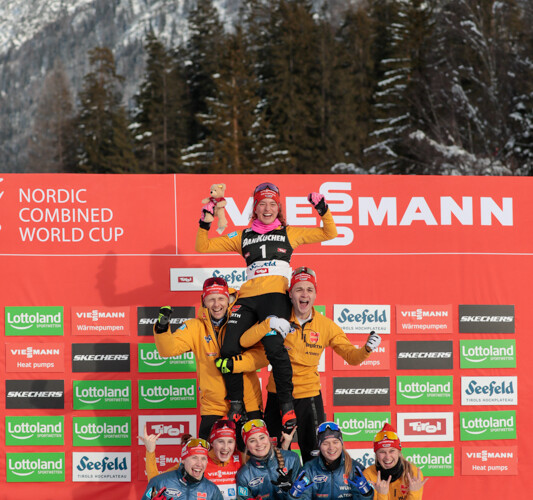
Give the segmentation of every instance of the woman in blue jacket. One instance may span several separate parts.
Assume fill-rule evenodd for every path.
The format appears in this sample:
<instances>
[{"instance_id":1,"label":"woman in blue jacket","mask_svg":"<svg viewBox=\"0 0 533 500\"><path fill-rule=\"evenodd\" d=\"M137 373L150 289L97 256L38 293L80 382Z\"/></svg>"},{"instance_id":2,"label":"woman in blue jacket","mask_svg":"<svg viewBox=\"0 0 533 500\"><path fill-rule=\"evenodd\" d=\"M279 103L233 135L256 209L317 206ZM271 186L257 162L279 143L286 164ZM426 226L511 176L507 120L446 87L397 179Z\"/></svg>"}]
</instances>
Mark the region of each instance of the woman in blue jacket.
<instances>
[{"instance_id":1,"label":"woman in blue jacket","mask_svg":"<svg viewBox=\"0 0 533 500\"><path fill-rule=\"evenodd\" d=\"M237 489L237 500L261 499L276 500L285 500L290 498L291 489L296 481L301 470L301 464L299 456L294 452L287 450L281 450L272 444L265 422L259 419L254 419L246 422L242 428L242 436L246 448L245 463L238 472L236 477Z\"/></svg>"},{"instance_id":2,"label":"woman in blue jacket","mask_svg":"<svg viewBox=\"0 0 533 500\"><path fill-rule=\"evenodd\" d=\"M358 462L352 459L344 447L341 429L335 422L324 422L317 428L317 439L319 447L319 455L305 464L303 469L307 479L307 484L302 487L293 489L292 493L293 497L307 500L312 498L329 499L346 499L361 500L373 497L373 490L364 476Z\"/></svg>"}]
</instances>

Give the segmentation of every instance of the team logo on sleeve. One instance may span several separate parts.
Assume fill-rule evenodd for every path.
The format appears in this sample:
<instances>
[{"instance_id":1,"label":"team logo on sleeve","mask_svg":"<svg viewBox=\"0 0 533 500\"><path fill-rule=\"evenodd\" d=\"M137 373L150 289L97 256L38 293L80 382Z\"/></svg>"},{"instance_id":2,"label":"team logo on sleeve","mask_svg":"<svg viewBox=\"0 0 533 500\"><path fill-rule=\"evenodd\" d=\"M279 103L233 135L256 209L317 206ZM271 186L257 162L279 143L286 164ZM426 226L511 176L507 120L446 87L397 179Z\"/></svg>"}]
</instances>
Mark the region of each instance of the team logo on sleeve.
<instances>
[{"instance_id":1,"label":"team logo on sleeve","mask_svg":"<svg viewBox=\"0 0 533 500\"><path fill-rule=\"evenodd\" d=\"M248 488L241 486L239 486L238 489L238 494L239 496L243 496L247 497L249 496L249 492Z\"/></svg>"}]
</instances>

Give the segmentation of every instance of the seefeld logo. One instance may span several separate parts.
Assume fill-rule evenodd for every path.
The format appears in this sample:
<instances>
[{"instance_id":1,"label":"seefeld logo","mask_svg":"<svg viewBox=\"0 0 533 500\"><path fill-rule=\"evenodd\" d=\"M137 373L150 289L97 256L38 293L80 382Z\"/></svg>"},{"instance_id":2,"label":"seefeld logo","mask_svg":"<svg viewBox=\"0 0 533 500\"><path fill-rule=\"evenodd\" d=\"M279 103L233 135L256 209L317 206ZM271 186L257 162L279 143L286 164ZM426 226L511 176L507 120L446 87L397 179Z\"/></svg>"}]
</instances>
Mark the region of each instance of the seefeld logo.
<instances>
[{"instance_id":1,"label":"seefeld logo","mask_svg":"<svg viewBox=\"0 0 533 500\"><path fill-rule=\"evenodd\" d=\"M478 377L466 377L462 376L461 381L462 396L461 399L461 405L483 405L490 404L513 405L517 404L517 376L501 377L480 376Z\"/></svg>"},{"instance_id":2,"label":"seefeld logo","mask_svg":"<svg viewBox=\"0 0 533 500\"><path fill-rule=\"evenodd\" d=\"M360 305L334 304L334 314L335 322L342 328L345 333L369 333L372 329L378 333L390 334L390 305Z\"/></svg>"},{"instance_id":3,"label":"seefeld logo","mask_svg":"<svg viewBox=\"0 0 533 500\"><path fill-rule=\"evenodd\" d=\"M126 452L122 453L104 452L84 453L86 452L73 452L72 457L72 462L73 482L127 482L131 481L131 452Z\"/></svg>"}]
</instances>

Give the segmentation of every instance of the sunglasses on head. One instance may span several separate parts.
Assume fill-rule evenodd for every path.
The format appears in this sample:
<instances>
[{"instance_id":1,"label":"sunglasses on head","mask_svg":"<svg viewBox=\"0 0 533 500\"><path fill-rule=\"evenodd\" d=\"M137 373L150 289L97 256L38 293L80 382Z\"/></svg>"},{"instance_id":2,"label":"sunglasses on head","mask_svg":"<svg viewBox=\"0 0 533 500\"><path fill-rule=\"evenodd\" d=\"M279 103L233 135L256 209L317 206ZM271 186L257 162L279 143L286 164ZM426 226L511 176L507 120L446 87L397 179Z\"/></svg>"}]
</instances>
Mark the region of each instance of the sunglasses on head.
<instances>
[{"instance_id":1,"label":"sunglasses on head","mask_svg":"<svg viewBox=\"0 0 533 500\"><path fill-rule=\"evenodd\" d=\"M242 427L242 433L246 433L251 431L253 427L254 428L266 428L266 425L264 421L260 419L253 419L244 423Z\"/></svg>"},{"instance_id":2,"label":"sunglasses on head","mask_svg":"<svg viewBox=\"0 0 533 500\"><path fill-rule=\"evenodd\" d=\"M186 448L192 448L201 447L207 450L211 449L209 444L206 440L199 438L192 438L187 441L185 445Z\"/></svg>"},{"instance_id":3,"label":"sunglasses on head","mask_svg":"<svg viewBox=\"0 0 533 500\"><path fill-rule=\"evenodd\" d=\"M254 194L265 189L269 189L279 194L279 188L275 185L271 183L267 182L263 183L255 187Z\"/></svg>"},{"instance_id":4,"label":"sunglasses on head","mask_svg":"<svg viewBox=\"0 0 533 500\"><path fill-rule=\"evenodd\" d=\"M374 442L379 442L385 439L390 440L399 440L398 434L389 430L387 431L381 431L377 433L374 439Z\"/></svg>"},{"instance_id":5,"label":"sunglasses on head","mask_svg":"<svg viewBox=\"0 0 533 500\"><path fill-rule=\"evenodd\" d=\"M214 285L218 285L220 286L227 287L227 283L223 278L219 277L213 277L206 279L204 283L204 288L210 287Z\"/></svg>"},{"instance_id":6,"label":"sunglasses on head","mask_svg":"<svg viewBox=\"0 0 533 500\"><path fill-rule=\"evenodd\" d=\"M317 430L317 434L323 433L324 432L328 429L332 430L333 431L338 431L340 432L341 430L338 424L334 423L336 422L326 421L328 422L324 422L318 426Z\"/></svg>"},{"instance_id":7,"label":"sunglasses on head","mask_svg":"<svg viewBox=\"0 0 533 500\"><path fill-rule=\"evenodd\" d=\"M226 428L233 430L234 432L236 428L235 422L231 420L227 420L223 419L225 420L219 420L214 423L212 427L212 431L213 431Z\"/></svg>"},{"instance_id":8,"label":"sunglasses on head","mask_svg":"<svg viewBox=\"0 0 533 500\"><path fill-rule=\"evenodd\" d=\"M300 266L302 267L299 267L293 271L292 276L295 276L302 273L306 273L310 275L315 278L316 278L316 274L311 268L304 266Z\"/></svg>"}]
</instances>

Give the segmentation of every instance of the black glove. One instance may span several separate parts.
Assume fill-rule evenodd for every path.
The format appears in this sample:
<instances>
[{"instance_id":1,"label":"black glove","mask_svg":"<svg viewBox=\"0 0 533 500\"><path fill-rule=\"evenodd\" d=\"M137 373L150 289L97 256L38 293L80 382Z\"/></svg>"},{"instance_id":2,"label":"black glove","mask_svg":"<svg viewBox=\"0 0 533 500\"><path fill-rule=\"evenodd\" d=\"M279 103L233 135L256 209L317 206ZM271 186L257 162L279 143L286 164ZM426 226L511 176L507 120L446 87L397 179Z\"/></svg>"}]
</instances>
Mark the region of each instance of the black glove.
<instances>
[{"instance_id":1,"label":"black glove","mask_svg":"<svg viewBox=\"0 0 533 500\"><path fill-rule=\"evenodd\" d=\"M168 326L170 321L170 317L173 309L169 306L164 306L160 308L158 319L155 325L155 332L159 334L164 332L168 330Z\"/></svg>"},{"instance_id":2,"label":"black glove","mask_svg":"<svg viewBox=\"0 0 533 500\"><path fill-rule=\"evenodd\" d=\"M217 368L223 375L226 374L233 373L234 365L233 359L231 358L216 358L215 360L215 364Z\"/></svg>"},{"instance_id":3,"label":"black glove","mask_svg":"<svg viewBox=\"0 0 533 500\"><path fill-rule=\"evenodd\" d=\"M325 199L323 195L319 193L313 192L308 195L308 200L314 207L318 213L321 217L326 213L328 209L328 205L326 204Z\"/></svg>"},{"instance_id":4,"label":"black glove","mask_svg":"<svg viewBox=\"0 0 533 500\"><path fill-rule=\"evenodd\" d=\"M279 487L283 491L287 492L291 489L292 485L292 469L287 471L286 467L282 468L281 467L277 469L278 474L278 478L276 482L272 481L271 482L273 485Z\"/></svg>"},{"instance_id":5,"label":"black glove","mask_svg":"<svg viewBox=\"0 0 533 500\"><path fill-rule=\"evenodd\" d=\"M166 487L161 488L158 492L155 487L153 487L151 491L151 499L154 500L167 500L167 497L164 493L166 489ZM173 497L171 497L170 500L173 500Z\"/></svg>"}]
</instances>

